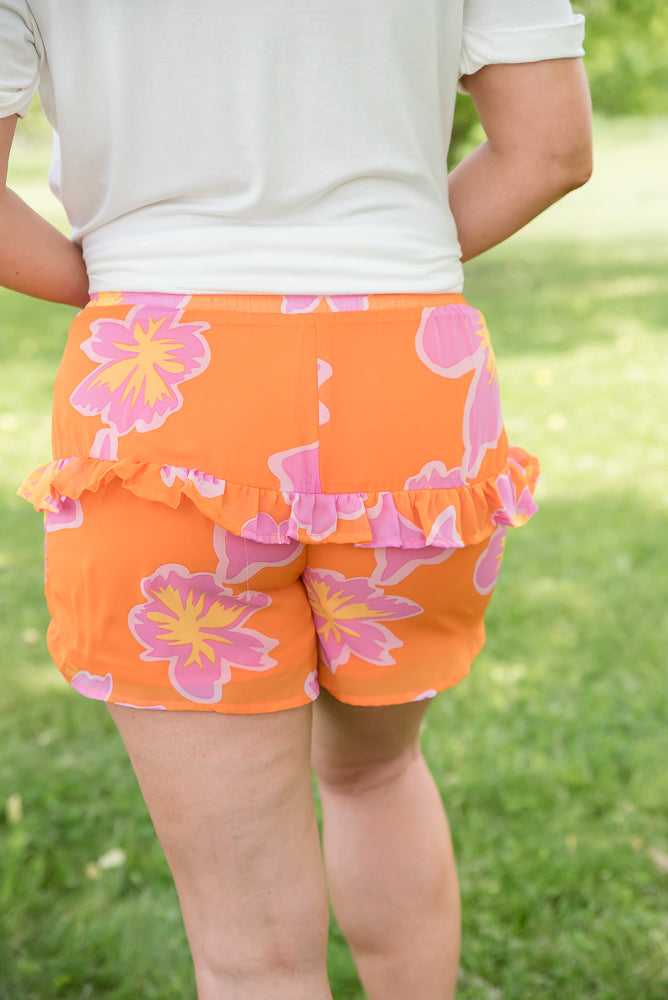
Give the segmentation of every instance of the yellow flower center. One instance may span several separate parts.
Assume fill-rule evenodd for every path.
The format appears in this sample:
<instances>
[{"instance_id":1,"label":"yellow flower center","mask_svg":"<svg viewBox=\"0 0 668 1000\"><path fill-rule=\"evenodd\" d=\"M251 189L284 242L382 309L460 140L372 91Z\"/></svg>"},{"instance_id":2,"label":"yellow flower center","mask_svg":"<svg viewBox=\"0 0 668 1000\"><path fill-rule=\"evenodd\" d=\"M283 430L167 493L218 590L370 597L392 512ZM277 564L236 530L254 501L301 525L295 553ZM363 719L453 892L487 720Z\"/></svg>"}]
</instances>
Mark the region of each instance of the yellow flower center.
<instances>
[{"instance_id":1,"label":"yellow flower center","mask_svg":"<svg viewBox=\"0 0 668 1000\"><path fill-rule=\"evenodd\" d=\"M319 630L325 643L332 633L336 642L340 641L343 634L359 638L359 631L343 623L364 619L376 620L393 616L391 612L376 611L363 602L355 602L344 590L330 591L326 582L315 577L309 577L307 587L314 613L325 621Z\"/></svg>"},{"instance_id":2,"label":"yellow flower center","mask_svg":"<svg viewBox=\"0 0 668 1000\"><path fill-rule=\"evenodd\" d=\"M171 374L184 372L185 366L177 357L177 351L185 345L166 338L159 339L154 336L166 319L166 316L156 321L149 317L146 331L138 322L134 326L132 343L114 342L114 347L130 355L127 359L122 359L111 364L93 381L95 386L106 386L111 391L117 390L126 382L121 398L124 403L130 396L130 405L134 406L143 391L143 401L152 407L168 391L164 380L155 368L159 367Z\"/></svg>"},{"instance_id":3,"label":"yellow flower center","mask_svg":"<svg viewBox=\"0 0 668 1000\"><path fill-rule=\"evenodd\" d=\"M219 643L231 644L231 640L211 630L231 627L243 613L244 608L226 607L217 602L213 603L208 611L204 612L205 594L196 599L192 590L188 593L185 603L179 590L170 584L149 593L167 610L147 612L147 619L159 627L158 638L162 641L175 646L191 646L191 652L185 665L196 663L202 670L202 656L212 663L216 661L212 644Z\"/></svg>"}]
</instances>

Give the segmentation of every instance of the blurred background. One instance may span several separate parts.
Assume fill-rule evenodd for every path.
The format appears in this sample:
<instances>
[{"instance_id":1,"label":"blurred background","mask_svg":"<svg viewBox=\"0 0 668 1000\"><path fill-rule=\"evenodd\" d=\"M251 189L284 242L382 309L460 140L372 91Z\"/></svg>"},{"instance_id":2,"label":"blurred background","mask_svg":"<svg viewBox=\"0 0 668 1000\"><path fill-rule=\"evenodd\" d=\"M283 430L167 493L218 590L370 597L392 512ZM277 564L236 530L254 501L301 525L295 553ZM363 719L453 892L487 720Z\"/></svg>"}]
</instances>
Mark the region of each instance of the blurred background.
<instances>
[{"instance_id":1,"label":"blurred background","mask_svg":"<svg viewBox=\"0 0 668 1000\"><path fill-rule=\"evenodd\" d=\"M496 349L510 439L541 457L540 514L509 538L501 579L488 616L488 642L469 679L435 700L425 727L424 746L448 808L459 864L465 920L459 1000L664 1000L668 993L667 683L668 633L668 423L665 403L668 385L668 7L663 0L591 0L575 7L587 16L587 62L595 111L595 170L593 178L504 245L467 265L467 298L485 312ZM194 999L191 970L174 889L122 747L103 707L71 693L50 661L44 639L48 619L43 596L41 519L14 492L27 472L50 459L49 420L51 389L73 310L0 292L0 635L4 652L0 677L0 1000ZM9 182L28 202L67 232L66 219L46 186L51 135L36 103L18 133ZM329 962L335 1000L363 1000L342 936L333 924ZM469 99L459 98L453 162L481 139Z\"/></svg>"}]
</instances>

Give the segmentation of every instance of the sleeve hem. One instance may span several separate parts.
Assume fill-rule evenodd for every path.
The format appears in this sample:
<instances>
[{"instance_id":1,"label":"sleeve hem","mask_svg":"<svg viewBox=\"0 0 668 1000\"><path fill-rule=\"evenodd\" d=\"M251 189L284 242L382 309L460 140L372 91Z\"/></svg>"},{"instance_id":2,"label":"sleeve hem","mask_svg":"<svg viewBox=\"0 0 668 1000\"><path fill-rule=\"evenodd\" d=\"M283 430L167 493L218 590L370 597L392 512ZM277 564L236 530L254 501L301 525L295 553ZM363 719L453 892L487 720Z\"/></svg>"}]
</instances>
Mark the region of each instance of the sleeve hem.
<instances>
[{"instance_id":1,"label":"sleeve hem","mask_svg":"<svg viewBox=\"0 0 668 1000\"><path fill-rule=\"evenodd\" d=\"M34 87L18 94L11 100L5 95L4 99L0 100L0 118L8 117L14 114L18 114L20 118L25 118L28 112L31 103L38 90L38 82Z\"/></svg>"},{"instance_id":2,"label":"sleeve hem","mask_svg":"<svg viewBox=\"0 0 668 1000\"><path fill-rule=\"evenodd\" d=\"M529 27L521 29L503 29L488 31L465 28L463 32L458 90L467 92L460 79L465 75L471 75L486 65L534 62L552 59L578 57L584 55L583 41L585 20L583 15L574 15L572 21L566 24L551 26Z\"/></svg>"}]
</instances>

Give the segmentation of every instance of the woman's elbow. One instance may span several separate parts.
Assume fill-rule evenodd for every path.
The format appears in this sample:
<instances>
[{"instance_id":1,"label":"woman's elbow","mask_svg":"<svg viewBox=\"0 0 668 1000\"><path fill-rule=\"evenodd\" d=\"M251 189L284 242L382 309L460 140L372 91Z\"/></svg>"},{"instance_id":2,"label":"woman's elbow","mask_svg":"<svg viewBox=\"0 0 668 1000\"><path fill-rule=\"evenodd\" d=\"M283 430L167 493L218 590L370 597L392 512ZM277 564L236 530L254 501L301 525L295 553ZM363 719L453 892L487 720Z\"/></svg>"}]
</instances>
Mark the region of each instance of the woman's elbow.
<instances>
[{"instance_id":1,"label":"woman's elbow","mask_svg":"<svg viewBox=\"0 0 668 1000\"><path fill-rule=\"evenodd\" d=\"M593 151L591 142L584 144L583 147L573 151L564 167L569 190L574 190L584 185L591 178L593 171Z\"/></svg>"},{"instance_id":2,"label":"woman's elbow","mask_svg":"<svg viewBox=\"0 0 668 1000\"><path fill-rule=\"evenodd\" d=\"M591 177L593 170L593 153L591 139L586 136L575 142L569 143L561 143L558 149L546 150L543 157L543 167L544 173L552 178L552 182L562 195L583 186Z\"/></svg>"}]
</instances>

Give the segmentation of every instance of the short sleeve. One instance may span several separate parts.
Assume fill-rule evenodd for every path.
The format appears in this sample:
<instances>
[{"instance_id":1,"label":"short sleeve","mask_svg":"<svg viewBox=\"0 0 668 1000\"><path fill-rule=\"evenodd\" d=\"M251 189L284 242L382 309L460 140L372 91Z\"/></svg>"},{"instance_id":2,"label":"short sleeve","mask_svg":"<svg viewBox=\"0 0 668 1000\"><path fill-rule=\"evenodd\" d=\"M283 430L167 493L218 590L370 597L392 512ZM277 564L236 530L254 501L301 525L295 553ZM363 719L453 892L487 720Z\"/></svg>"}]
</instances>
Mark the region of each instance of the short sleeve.
<instances>
[{"instance_id":1,"label":"short sleeve","mask_svg":"<svg viewBox=\"0 0 668 1000\"><path fill-rule=\"evenodd\" d=\"M0 117L7 117L13 114L19 114L22 118L26 114L31 101L39 87L41 44L35 24L26 3L21 0L0 0Z\"/></svg>"},{"instance_id":2,"label":"short sleeve","mask_svg":"<svg viewBox=\"0 0 668 1000\"><path fill-rule=\"evenodd\" d=\"M569 0L504 0L503 4L495 0L465 0L462 42L459 76L470 75L489 64L533 62L551 59L584 56L584 16L574 13Z\"/></svg>"}]
</instances>

